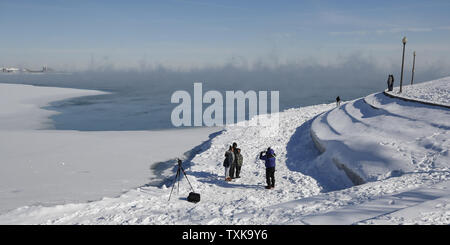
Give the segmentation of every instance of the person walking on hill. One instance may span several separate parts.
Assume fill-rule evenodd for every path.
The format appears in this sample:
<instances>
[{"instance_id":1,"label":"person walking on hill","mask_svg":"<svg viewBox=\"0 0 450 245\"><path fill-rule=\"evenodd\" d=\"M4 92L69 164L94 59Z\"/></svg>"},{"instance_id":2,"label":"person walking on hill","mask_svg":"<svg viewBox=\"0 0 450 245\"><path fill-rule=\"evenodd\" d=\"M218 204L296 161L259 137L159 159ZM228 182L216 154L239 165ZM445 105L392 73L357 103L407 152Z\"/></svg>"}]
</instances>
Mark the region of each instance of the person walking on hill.
<instances>
[{"instance_id":1,"label":"person walking on hill","mask_svg":"<svg viewBox=\"0 0 450 245\"><path fill-rule=\"evenodd\" d=\"M235 175L237 166L237 156L236 158L237 150L237 143L235 142L233 142L232 146L233 150L234 158L233 162L230 167L230 171L229 176L230 174L231 179L235 179ZM237 177L237 174L236 175Z\"/></svg>"},{"instance_id":2,"label":"person walking on hill","mask_svg":"<svg viewBox=\"0 0 450 245\"><path fill-rule=\"evenodd\" d=\"M232 146L230 146L228 152L227 150L225 154L225 158L223 164L223 165L225 168L225 181L231 181L231 178L229 174L230 173L229 169L233 162L235 157L234 155Z\"/></svg>"},{"instance_id":3,"label":"person walking on hill","mask_svg":"<svg viewBox=\"0 0 450 245\"><path fill-rule=\"evenodd\" d=\"M236 178L240 178L241 166L242 168L243 161L243 157L241 153L241 149L237 147L235 155L237 160L236 161Z\"/></svg>"},{"instance_id":4,"label":"person walking on hill","mask_svg":"<svg viewBox=\"0 0 450 245\"><path fill-rule=\"evenodd\" d=\"M276 167L275 159L276 155L273 150L269 147L264 153L264 151L260 153L260 159L265 161L266 173L266 180L267 184L266 189L274 189L275 185L275 165Z\"/></svg>"}]
</instances>

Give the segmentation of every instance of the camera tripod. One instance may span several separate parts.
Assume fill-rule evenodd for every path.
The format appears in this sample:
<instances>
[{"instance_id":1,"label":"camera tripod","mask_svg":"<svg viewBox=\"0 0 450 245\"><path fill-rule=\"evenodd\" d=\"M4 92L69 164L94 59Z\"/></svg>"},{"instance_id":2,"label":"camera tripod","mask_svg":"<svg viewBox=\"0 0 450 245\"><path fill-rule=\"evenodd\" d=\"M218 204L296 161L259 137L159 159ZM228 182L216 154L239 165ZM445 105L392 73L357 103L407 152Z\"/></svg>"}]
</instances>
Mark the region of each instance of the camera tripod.
<instances>
[{"instance_id":1,"label":"camera tripod","mask_svg":"<svg viewBox=\"0 0 450 245\"><path fill-rule=\"evenodd\" d=\"M177 193L179 193L179 184L181 176L181 174L185 174L184 175L188 182L192 190L194 191L194 190L187 176L183 167L182 166L182 162L179 158L178 160L178 167L175 178L172 184L172 188L170 193L168 201L170 201L171 196L174 188L175 186L175 182L178 181L178 186Z\"/></svg>"}]
</instances>

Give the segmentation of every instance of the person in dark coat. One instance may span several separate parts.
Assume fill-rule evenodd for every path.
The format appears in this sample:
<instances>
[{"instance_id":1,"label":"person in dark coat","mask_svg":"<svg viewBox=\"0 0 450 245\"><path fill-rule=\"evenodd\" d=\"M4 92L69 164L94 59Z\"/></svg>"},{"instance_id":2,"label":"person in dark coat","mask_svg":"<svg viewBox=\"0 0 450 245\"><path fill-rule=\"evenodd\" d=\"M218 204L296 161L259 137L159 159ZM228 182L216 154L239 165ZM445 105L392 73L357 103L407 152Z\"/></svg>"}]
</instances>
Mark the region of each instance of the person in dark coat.
<instances>
[{"instance_id":1,"label":"person in dark coat","mask_svg":"<svg viewBox=\"0 0 450 245\"><path fill-rule=\"evenodd\" d=\"M394 83L394 77L391 73L391 86L390 91L393 91Z\"/></svg>"},{"instance_id":2,"label":"person in dark coat","mask_svg":"<svg viewBox=\"0 0 450 245\"><path fill-rule=\"evenodd\" d=\"M243 161L243 157L241 153L241 149L239 148L237 148L235 154L237 160L236 161L236 178L240 178L241 166L242 168Z\"/></svg>"},{"instance_id":3,"label":"person in dark coat","mask_svg":"<svg viewBox=\"0 0 450 245\"><path fill-rule=\"evenodd\" d=\"M389 73L387 81L387 87L388 91L391 91L391 76Z\"/></svg>"},{"instance_id":4,"label":"person in dark coat","mask_svg":"<svg viewBox=\"0 0 450 245\"><path fill-rule=\"evenodd\" d=\"M275 165L276 167L275 158L276 156L273 150L269 147L265 153L264 151L260 153L260 159L265 161L266 173L266 180L267 184L266 189L273 189L275 186Z\"/></svg>"},{"instance_id":5,"label":"person in dark coat","mask_svg":"<svg viewBox=\"0 0 450 245\"><path fill-rule=\"evenodd\" d=\"M232 164L234 160L234 155L232 146L230 146L228 151L226 151L225 155L225 159L223 163L223 165L225 168L225 180L227 181L231 181L231 179L229 175L229 169Z\"/></svg>"},{"instance_id":6,"label":"person in dark coat","mask_svg":"<svg viewBox=\"0 0 450 245\"><path fill-rule=\"evenodd\" d=\"M232 178L230 179L235 179L235 172L237 177L238 174L236 173L237 163L237 156L236 158L237 150L237 144L235 141L232 145L234 156L234 158L233 162L230 167L230 171L229 176Z\"/></svg>"},{"instance_id":7,"label":"person in dark coat","mask_svg":"<svg viewBox=\"0 0 450 245\"><path fill-rule=\"evenodd\" d=\"M339 107L341 102L341 100L339 96L336 98L336 106Z\"/></svg>"},{"instance_id":8,"label":"person in dark coat","mask_svg":"<svg viewBox=\"0 0 450 245\"><path fill-rule=\"evenodd\" d=\"M390 74L387 81L388 89L388 91L392 91L393 89L393 87L394 79L392 74Z\"/></svg>"}]
</instances>

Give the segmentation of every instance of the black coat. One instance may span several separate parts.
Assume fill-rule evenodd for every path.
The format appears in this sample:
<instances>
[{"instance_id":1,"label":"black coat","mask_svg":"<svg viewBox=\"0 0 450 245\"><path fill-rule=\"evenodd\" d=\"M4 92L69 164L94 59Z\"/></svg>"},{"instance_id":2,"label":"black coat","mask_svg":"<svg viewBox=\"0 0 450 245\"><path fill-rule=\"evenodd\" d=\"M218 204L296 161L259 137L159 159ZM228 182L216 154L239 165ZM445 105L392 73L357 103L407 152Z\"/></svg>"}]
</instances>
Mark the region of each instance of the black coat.
<instances>
[{"instance_id":1,"label":"black coat","mask_svg":"<svg viewBox=\"0 0 450 245\"><path fill-rule=\"evenodd\" d=\"M225 158L223 164L224 167L229 167L233 164L234 158L234 153L230 151L227 151L225 154Z\"/></svg>"}]
</instances>

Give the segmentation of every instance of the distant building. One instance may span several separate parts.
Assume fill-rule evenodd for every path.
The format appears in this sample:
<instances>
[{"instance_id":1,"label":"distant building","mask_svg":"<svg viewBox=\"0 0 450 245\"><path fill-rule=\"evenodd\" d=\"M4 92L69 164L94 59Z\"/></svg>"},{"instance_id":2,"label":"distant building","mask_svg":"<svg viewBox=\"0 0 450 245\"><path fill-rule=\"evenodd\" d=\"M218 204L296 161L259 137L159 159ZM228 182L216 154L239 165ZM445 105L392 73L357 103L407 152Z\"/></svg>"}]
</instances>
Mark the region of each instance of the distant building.
<instances>
[{"instance_id":1,"label":"distant building","mask_svg":"<svg viewBox=\"0 0 450 245\"><path fill-rule=\"evenodd\" d=\"M1 72L8 73L24 72L33 73L42 73L52 71L51 69L46 66L43 66L41 70L33 70L25 68L23 69L16 68L12 67L10 68L6 67L2 67L0 70Z\"/></svg>"},{"instance_id":2,"label":"distant building","mask_svg":"<svg viewBox=\"0 0 450 245\"><path fill-rule=\"evenodd\" d=\"M48 71L49 69L48 70L47 66L43 66L41 70L35 70L25 69L26 72L33 73L43 73Z\"/></svg>"},{"instance_id":3,"label":"distant building","mask_svg":"<svg viewBox=\"0 0 450 245\"><path fill-rule=\"evenodd\" d=\"M12 73L13 72L18 72L21 70L17 68L9 68L3 67L2 70L2 72Z\"/></svg>"}]
</instances>

